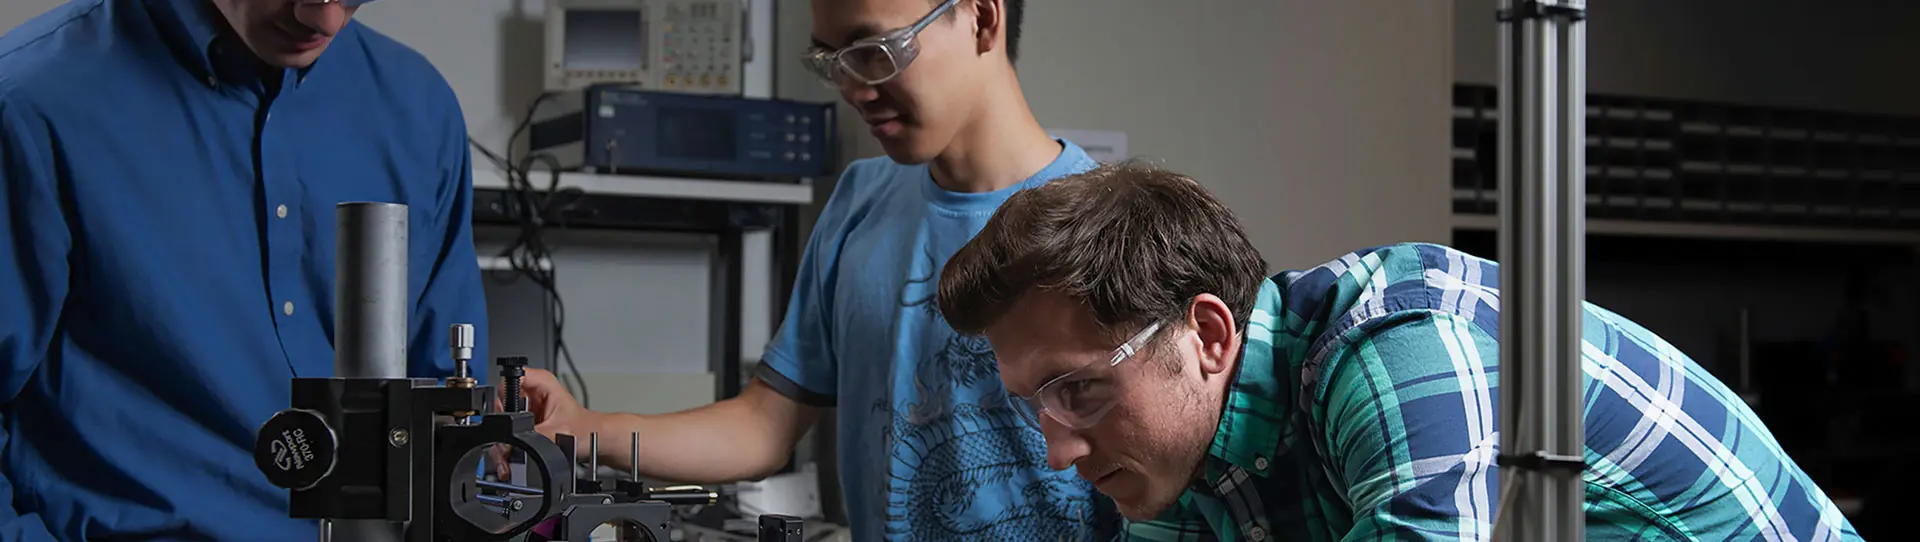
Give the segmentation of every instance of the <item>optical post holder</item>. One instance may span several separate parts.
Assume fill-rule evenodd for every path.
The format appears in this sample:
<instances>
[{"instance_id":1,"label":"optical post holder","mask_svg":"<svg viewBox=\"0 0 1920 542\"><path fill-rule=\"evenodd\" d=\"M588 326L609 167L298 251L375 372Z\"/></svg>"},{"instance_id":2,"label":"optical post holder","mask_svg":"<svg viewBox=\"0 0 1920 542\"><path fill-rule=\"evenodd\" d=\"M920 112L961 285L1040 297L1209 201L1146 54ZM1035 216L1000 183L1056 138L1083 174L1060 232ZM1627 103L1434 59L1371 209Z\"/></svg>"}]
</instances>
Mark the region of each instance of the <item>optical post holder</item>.
<instances>
[{"instance_id":1,"label":"optical post holder","mask_svg":"<svg viewBox=\"0 0 1920 542\"><path fill-rule=\"evenodd\" d=\"M476 542L508 540L532 532L528 539L555 542L586 542L602 524L624 525L621 540L667 542L673 505L713 504L719 496L702 488L653 490L634 479L605 484L592 477L575 479L574 438L558 434L558 443L535 432L532 413L521 411L491 412L492 388L475 385L466 372L473 330L465 324L454 326L453 339L458 374L445 380L376 378L294 378L291 407L276 414L263 425L256 439L255 464L271 483L289 490L289 517L336 521L363 520L391 522L407 542ZM524 456L531 485L479 479L484 463L502 444ZM760 540L790 540L800 527L796 517L762 515L761 525L778 524L786 528L761 530ZM499 359L505 387L517 394L521 358ZM521 406L517 397L503 397L503 405Z\"/></svg>"}]
</instances>

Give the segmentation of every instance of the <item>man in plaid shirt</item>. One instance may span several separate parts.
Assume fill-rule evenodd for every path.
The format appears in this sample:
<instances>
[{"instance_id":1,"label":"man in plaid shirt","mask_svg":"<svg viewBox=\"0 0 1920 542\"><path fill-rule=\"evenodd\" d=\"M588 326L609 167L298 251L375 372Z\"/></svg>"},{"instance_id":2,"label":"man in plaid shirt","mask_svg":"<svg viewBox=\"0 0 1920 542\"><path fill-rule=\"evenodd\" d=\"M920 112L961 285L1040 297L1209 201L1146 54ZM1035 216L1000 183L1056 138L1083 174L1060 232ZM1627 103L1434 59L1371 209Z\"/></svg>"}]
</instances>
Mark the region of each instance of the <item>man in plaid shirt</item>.
<instances>
[{"instance_id":1,"label":"man in plaid shirt","mask_svg":"<svg viewBox=\"0 0 1920 542\"><path fill-rule=\"evenodd\" d=\"M989 338L1013 405L1044 433L1052 468L1075 467L1132 520L1127 537L1142 540L1484 540L1491 537L1501 502L1498 421L1498 271L1495 263L1434 244L1404 244L1361 250L1309 270L1266 277L1266 266L1229 211L1194 181L1150 166L1122 163L1018 193L1005 203L981 233L947 263L940 280L938 307L956 329ZM1652 333L1616 314L1588 304L1583 339L1586 537L1592 540L1859 540L1850 522L1790 458L1741 399L1696 363Z\"/></svg>"}]
</instances>

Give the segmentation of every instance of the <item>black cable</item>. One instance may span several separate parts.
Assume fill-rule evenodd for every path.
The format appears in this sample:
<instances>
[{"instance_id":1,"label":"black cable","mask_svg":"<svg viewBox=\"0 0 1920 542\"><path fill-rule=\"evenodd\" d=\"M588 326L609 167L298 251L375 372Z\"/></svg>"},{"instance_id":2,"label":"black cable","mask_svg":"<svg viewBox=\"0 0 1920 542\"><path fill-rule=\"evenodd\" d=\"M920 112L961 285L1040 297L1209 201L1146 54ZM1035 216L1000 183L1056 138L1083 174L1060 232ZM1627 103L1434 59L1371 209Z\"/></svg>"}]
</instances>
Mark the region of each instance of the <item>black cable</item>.
<instances>
[{"instance_id":1,"label":"black cable","mask_svg":"<svg viewBox=\"0 0 1920 542\"><path fill-rule=\"evenodd\" d=\"M572 377L583 406L590 408L590 397L583 375L575 363L564 338L565 304L555 282L552 249L547 243L544 234L550 224L564 228L564 213L583 193L577 188L560 189L559 185L561 168L557 159L547 153L532 153L516 161L512 156L519 136L526 132L539 105L555 95L545 93L535 100L508 139L507 156L503 157L469 137L470 145L504 174L510 196L502 210L517 223L517 236L498 255L508 260L513 274L529 279L545 291L554 315L551 356L566 367L560 378ZM551 176L545 191L534 188L531 178L533 164L545 163Z\"/></svg>"}]
</instances>

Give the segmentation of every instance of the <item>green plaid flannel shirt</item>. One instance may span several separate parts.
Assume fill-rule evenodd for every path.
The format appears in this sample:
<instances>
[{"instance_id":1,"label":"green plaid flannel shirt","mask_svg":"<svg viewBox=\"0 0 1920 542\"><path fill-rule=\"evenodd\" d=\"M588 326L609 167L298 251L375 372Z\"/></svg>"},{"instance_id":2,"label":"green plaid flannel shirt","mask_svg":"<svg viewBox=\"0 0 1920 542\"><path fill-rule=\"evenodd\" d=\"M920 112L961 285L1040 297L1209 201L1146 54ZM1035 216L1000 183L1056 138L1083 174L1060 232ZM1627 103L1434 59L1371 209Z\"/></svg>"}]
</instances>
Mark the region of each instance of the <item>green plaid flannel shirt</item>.
<instances>
[{"instance_id":1,"label":"green plaid flannel shirt","mask_svg":"<svg viewBox=\"0 0 1920 542\"><path fill-rule=\"evenodd\" d=\"M1153 541L1487 540L1497 504L1498 272L1496 264L1439 245L1405 244L1359 251L1307 271L1283 273L1264 285L1252 316L1238 375L1198 482L1161 519L1129 525L1123 539ZM1789 457L1741 399L1701 367L1657 336L1618 315L1588 304L1584 329L1587 540L1860 540L1849 522Z\"/></svg>"}]
</instances>

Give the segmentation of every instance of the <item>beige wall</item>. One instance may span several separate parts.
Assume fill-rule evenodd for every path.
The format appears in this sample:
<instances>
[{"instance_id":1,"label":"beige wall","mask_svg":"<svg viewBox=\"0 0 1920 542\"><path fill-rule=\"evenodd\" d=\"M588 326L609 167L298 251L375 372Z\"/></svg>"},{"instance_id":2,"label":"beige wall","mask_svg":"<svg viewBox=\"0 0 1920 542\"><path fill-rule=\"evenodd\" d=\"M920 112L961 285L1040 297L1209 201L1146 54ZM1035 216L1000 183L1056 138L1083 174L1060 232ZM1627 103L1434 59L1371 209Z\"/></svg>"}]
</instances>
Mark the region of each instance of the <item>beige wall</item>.
<instances>
[{"instance_id":1,"label":"beige wall","mask_svg":"<svg viewBox=\"0 0 1920 542\"><path fill-rule=\"evenodd\" d=\"M1181 2L1158 0L1040 0L1030 2L1020 63L1023 84L1038 118L1049 128L1127 131L1131 153L1163 160L1167 166L1193 175L1234 206L1275 269L1313 265L1355 248L1400 241L1445 241L1449 239L1447 124L1452 35L1450 2L1390 0L1216 0ZM807 45L810 13L789 7L780 15L780 54L791 58ZM778 90L785 97L831 100L834 94L809 81L782 64ZM864 133L854 137L863 156L880 153Z\"/></svg>"}]
</instances>

